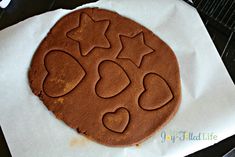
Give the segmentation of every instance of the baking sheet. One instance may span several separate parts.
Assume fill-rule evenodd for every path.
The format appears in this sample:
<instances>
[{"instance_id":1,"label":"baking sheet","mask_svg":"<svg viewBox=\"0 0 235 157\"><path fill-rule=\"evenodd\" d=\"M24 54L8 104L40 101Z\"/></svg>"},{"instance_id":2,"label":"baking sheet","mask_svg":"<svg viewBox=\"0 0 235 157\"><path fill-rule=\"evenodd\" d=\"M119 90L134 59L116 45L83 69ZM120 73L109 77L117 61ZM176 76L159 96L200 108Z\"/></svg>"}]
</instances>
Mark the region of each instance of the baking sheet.
<instances>
[{"instance_id":1,"label":"baking sheet","mask_svg":"<svg viewBox=\"0 0 235 157\"><path fill-rule=\"evenodd\" d=\"M167 43L175 52L180 65L182 88L182 102L176 115L163 129L156 133L150 138L138 146L126 147L109 147L98 144L87 139L68 127L61 121L56 119L53 114L49 112L39 99L32 93L28 84L27 73L33 55L37 47L50 29L55 23L60 18L71 11L61 9L31 18L0 32L0 123L13 157L56 157L60 156L67 157L110 157L126 157L133 156L137 157L174 156L183 156L194 152L217 142L234 134L235 132L235 88L197 12L187 4L179 0L101 0L101 1L83 6L78 8L91 7L99 7L115 11L122 15L130 18L147 27ZM212 135L217 138L210 140L204 140L195 138L199 135L199 134ZM181 133L188 133L189 138L182 140L178 139Z\"/></svg>"}]
</instances>

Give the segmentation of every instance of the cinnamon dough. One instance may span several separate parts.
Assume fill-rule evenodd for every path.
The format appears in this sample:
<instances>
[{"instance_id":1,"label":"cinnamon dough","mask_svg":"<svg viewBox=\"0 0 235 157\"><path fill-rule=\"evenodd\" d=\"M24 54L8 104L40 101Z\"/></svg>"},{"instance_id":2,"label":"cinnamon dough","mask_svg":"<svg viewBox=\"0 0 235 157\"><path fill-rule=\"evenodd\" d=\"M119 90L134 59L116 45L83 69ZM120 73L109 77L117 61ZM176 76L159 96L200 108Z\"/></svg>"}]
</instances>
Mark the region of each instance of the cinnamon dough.
<instances>
[{"instance_id":1,"label":"cinnamon dough","mask_svg":"<svg viewBox=\"0 0 235 157\"><path fill-rule=\"evenodd\" d=\"M125 146L139 143L154 133L169 121L175 114L179 106L181 98L181 93L179 69L176 57L168 45L146 28L137 23L114 12L96 8L86 8L71 13L65 16L57 22L39 46L33 58L29 72L29 82L33 93L39 97L50 111L54 113L56 117L62 120L68 125L87 137L99 143L110 146Z\"/></svg>"}]
</instances>

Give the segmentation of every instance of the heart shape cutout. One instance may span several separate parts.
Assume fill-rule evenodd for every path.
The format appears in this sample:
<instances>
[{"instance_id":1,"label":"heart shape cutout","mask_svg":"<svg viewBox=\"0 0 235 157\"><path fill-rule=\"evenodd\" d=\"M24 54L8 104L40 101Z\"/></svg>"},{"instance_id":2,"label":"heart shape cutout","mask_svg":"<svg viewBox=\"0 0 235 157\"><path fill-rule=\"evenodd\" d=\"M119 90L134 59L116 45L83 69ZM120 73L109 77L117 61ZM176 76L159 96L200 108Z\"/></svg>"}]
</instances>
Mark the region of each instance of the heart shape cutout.
<instances>
[{"instance_id":1,"label":"heart shape cutout","mask_svg":"<svg viewBox=\"0 0 235 157\"><path fill-rule=\"evenodd\" d=\"M172 100L174 97L170 88L166 81L159 75L154 73L150 73L144 76L144 87L145 89L141 94L139 98L139 105L142 109L147 110L154 110L158 109L162 107Z\"/></svg>"},{"instance_id":2,"label":"heart shape cutout","mask_svg":"<svg viewBox=\"0 0 235 157\"><path fill-rule=\"evenodd\" d=\"M101 62L98 68L98 70L100 78L96 84L95 90L98 96L102 98L108 98L113 97L119 94L125 89L127 88L130 83L130 80L127 74L123 68L119 65L113 61L109 60L104 60L106 61Z\"/></svg>"},{"instance_id":3,"label":"heart shape cutout","mask_svg":"<svg viewBox=\"0 0 235 157\"><path fill-rule=\"evenodd\" d=\"M73 57L69 54L65 52L57 50L53 50L47 54L44 61L45 67L48 73L44 81L43 86L44 91L48 96L53 97L59 97L64 95L68 93L74 89L82 80L85 77L86 73L85 71L79 62Z\"/></svg>"},{"instance_id":4,"label":"heart shape cutout","mask_svg":"<svg viewBox=\"0 0 235 157\"><path fill-rule=\"evenodd\" d=\"M130 116L129 111L125 108L122 107L117 109L113 112L109 112L105 114L104 115L102 121L103 119L103 125L108 129L114 132L119 133L123 133L127 127L129 123Z\"/></svg>"}]
</instances>

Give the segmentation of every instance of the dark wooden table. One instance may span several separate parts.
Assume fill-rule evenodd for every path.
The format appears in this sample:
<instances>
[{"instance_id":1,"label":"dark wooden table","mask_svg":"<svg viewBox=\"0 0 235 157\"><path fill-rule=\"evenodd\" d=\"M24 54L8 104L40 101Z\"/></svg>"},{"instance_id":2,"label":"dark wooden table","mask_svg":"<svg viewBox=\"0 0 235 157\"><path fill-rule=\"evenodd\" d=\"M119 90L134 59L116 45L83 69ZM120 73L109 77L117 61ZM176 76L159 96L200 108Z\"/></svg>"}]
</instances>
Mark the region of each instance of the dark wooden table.
<instances>
[{"instance_id":1,"label":"dark wooden table","mask_svg":"<svg viewBox=\"0 0 235 157\"><path fill-rule=\"evenodd\" d=\"M18 22L34 15L40 14L48 11L53 10L60 8L72 9L82 4L97 1L95 0L12 0L9 6L5 9L0 9L0 30L5 28ZM229 37L226 33L220 31L212 24L208 24L206 18L202 17L211 36L220 54L221 54L226 45L227 50L221 57L233 80L235 83L235 35L228 46L226 42ZM222 156L230 150L235 147L235 135L222 141L212 146L197 152L193 154L189 155L189 157L210 157ZM0 157L9 157L11 156L2 132L0 129ZM190 29L189 27L184 29Z\"/></svg>"}]
</instances>

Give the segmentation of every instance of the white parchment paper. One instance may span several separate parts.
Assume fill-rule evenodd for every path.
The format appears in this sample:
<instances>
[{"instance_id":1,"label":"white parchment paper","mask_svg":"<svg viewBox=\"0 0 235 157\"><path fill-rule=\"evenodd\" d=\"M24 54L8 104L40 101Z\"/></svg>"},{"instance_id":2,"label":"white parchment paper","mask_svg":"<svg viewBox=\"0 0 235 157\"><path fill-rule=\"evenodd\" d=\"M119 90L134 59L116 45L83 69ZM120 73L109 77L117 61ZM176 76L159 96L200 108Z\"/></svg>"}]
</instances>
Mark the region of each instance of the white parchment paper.
<instances>
[{"instance_id":1,"label":"white parchment paper","mask_svg":"<svg viewBox=\"0 0 235 157\"><path fill-rule=\"evenodd\" d=\"M191 7L182 1L177 0L102 0L98 2L83 6L81 7L98 7L113 10L124 16L128 17L147 27L167 43L175 52L179 62L181 75L182 87L182 103L176 115L163 129L156 133L149 139L138 146L128 147L118 147L114 148L101 145L86 139L67 126L61 121L56 119L53 114L49 112L39 99L32 93L28 84L27 73L32 57L37 47L50 29L59 18L72 11L62 10L58 10L34 17L6 29L0 32L0 123L11 151L13 157L108 157L131 157L182 156L191 153L215 143L225 138L235 134L235 88L197 12ZM178 140L174 142L168 138L163 141L163 133L169 134L169 132L178 133L184 131L192 133L196 135L199 133L212 133L217 136L215 140Z\"/></svg>"}]
</instances>

